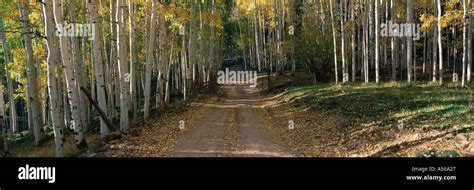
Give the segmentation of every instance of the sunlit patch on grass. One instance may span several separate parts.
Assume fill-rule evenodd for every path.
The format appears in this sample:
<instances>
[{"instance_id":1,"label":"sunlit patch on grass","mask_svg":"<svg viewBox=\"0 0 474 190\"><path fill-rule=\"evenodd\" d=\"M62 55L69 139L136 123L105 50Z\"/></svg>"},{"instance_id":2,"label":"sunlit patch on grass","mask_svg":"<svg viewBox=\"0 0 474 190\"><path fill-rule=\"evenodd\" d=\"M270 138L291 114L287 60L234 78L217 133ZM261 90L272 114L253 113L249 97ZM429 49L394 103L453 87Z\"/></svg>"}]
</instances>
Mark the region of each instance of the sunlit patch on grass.
<instances>
[{"instance_id":1,"label":"sunlit patch on grass","mask_svg":"<svg viewBox=\"0 0 474 190\"><path fill-rule=\"evenodd\" d=\"M373 84L350 85L344 86L338 85L328 86L299 87L289 89L285 96L282 96L281 101L288 101L300 99L308 105L317 108L314 110L321 109L338 109L344 113L355 116L362 117L382 115L381 116L392 114L392 118L401 118L410 115L432 113L442 117L448 117L467 112L467 107L462 105L467 105L466 91L460 90L457 91L435 87L401 87L401 83L392 82L379 85Z\"/></svg>"},{"instance_id":2,"label":"sunlit patch on grass","mask_svg":"<svg viewBox=\"0 0 474 190\"><path fill-rule=\"evenodd\" d=\"M304 138L300 142L330 143L324 145L344 152L332 151L331 149L315 148L321 146L317 144L301 146L305 148L304 155L318 155L325 151L324 155L363 155L368 156L383 151L379 155L413 156L428 149L448 149L453 148L462 155L469 155L465 144L472 135L474 123L468 121L472 114L472 107L468 107L472 99L471 92L466 88L440 86L427 83L421 83L410 86L402 82L389 82L377 84L372 83L366 84L360 83L338 84L322 84L309 86L291 87L279 98L280 102L291 102L296 110L311 109L299 122L303 122L309 118L316 123L316 129L306 131L314 134L296 135L292 138ZM331 123L324 123L328 118L328 114L335 116L344 122ZM455 134L430 140L435 135L457 131ZM453 143L454 138L463 138L464 135L468 139ZM400 144L414 144L413 147L396 147ZM380 148L380 145L391 147L387 152ZM404 122L404 128L397 128L400 120ZM329 136L325 140L323 131ZM461 135L461 129L467 129ZM427 138L426 142L419 140ZM314 140L312 136L319 136ZM417 144L418 140L422 144ZM329 140L334 143L326 142Z\"/></svg>"},{"instance_id":3,"label":"sunlit patch on grass","mask_svg":"<svg viewBox=\"0 0 474 190\"><path fill-rule=\"evenodd\" d=\"M430 150L425 152L417 154L416 156L419 157L458 157L460 156L459 153L454 150L446 150L440 151L434 150Z\"/></svg>"}]
</instances>

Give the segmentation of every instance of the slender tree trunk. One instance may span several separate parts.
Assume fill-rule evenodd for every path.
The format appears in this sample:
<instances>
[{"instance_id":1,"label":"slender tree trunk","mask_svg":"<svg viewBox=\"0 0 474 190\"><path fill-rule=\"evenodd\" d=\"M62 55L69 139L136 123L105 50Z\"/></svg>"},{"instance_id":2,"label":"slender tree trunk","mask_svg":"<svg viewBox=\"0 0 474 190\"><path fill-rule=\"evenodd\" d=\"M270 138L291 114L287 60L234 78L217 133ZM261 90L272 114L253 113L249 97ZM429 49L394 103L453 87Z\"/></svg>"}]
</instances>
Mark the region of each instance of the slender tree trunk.
<instances>
[{"instance_id":1,"label":"slender tree trunk","mask_svg":"<svg viewBox=\"0 0 474 190\"><path fill-rule=\"evenodd\" d=\"M374 25L375 21L374 16L375 16L374 12L374 1L376 0L369 0L368 6L369 6L367 10L368 10L368 28L369 26L368 33L369 36L368 41L368 47L369 63L368 70L373 69L375 65L375 34L374 29L375 29ZM370 80L370 76L368 71L367 74L369 79L367 80Z\"/></svg>"},{"instance_id":2,"label":"slender tree trunk","mask_svg":"<svg viewBox=\"0 0 474 190\"><path fill-rule=\"evenodd\" d=\"M335 81L337 85L338 83L338 72L337 55L337 50L336 35L333 10L333 0L330 0L329 4L330 4L331 23L332 28L333 42L334 65L335 71Z\"/></svg>"},{"instance_id":3,"label":"slender tree trunk","mask_svg":"<svg viewBox=\"0 0 474 190\"><path fill-rule=\"evenodd\" d=\"M295 80L296 76L296 60L295 56L296 42L296 37L294 35L290 36L292 46L291 44L291 48L290 50L291 58L291 66L292 80L292 84ZM289 1L290 9L289 9L290 11L288 15L291 24L289 25L294 28L293 29L293 30L295 29L296 21L295 22L296 12L295 5L296 5L294 1Z\"/></svg>"},{"instance_id":4,"label":"slender tree trunk","mask_svg":"<svg viewBox=\"0 0 474 190\"><path fill-rule=\"evenodd\" d=\"M364 82L367 83L369 82L369 72L368 74L369 68L369 59L370 61L369 50L370 45L369 42L369 30L370 32L368 21L369 23L369 13L370 15L369 6L369 2L368 0L364 1L366 2L364 11L365 11L364 25L364 29L363 33L364 37L364 70Z\"/></svg>"},{"instance_id":5,"label":"slender tree trunk","mask_svg":"<svg viewBox=\"0 0 474 190\"><path fill-rule=\"evenodd\" d=\"M454 61L453 68L453 73L454 73L458 74L457 67L456 68L457 64L457 54L458 50L456 46L457 45L453 45L453 63ZM456 38L457 40L457 29L456 27L452 27L452 39L456 39L454 40L457 41ZM456 44L455 41L454 44Z\"/></svg>"},{"instance_id":6,"label":"slender tree trunk","mask_svg":"<svg viewBox=\"0 0 474 190\"><path fill-rule=\"evenodd\" d=\"M117 13L117 0L110 0L109 6L110 12L110 52L109 57L110 55L109 71L109 82L111 87L110 91L113 96L111 96L112 105L112 117L116 118L115 117L119 109L120 99L120 80L118 68L118 57L117 52L118 54L117 39L117 17L116 19Z\"/></svg>"},{"instance_id":7,"label":"slender tree trunk","mask_svg":"<svg viewBox=\"0 0 474 190\"><path fill-rule=\"evenodd\" d=\"M266 46L267 45L266 41L265 30L266 32L265 13L264 6L259 6L258 11L258 21L259 25L258 25L260 30L259 31L259 44L261 48L261 50L259 50L260 54L261 66L263 67L267 67L264 65L268 65L267 61L267 57Z\"/></svg>"},{"instance_id":8,"label":"slender tree trunk","mask_svg":"<svg viewBox=\"0 0 474 190\"><path fill-rule=\"evenodd\" d=\"M33 134L34 136L35 125L35 121L33 119L33 111L32 104L29 98L26 98L27 110L28 117L27 115L28 123L28 130L29 134ZM31 86L32 86L30 81L27 81L27 92L28 94L32 94ZM24 45L23 48L25 48Z\"/></svg>"},{"instance_id":9,"label":"slender tree trunk","mask_svg":"<svg viewBox=\"0 0 474 190\"><path fill-rule=\"evenodd\" d=\"M84 121L85 129L84 131L87 132L89 128L91 116L90 112L91 107L88 103L87 105L88 100L87 97L80 93L82 102L83 102L83 109L85 117L83 121ZM92 65L80 64L80 68L82 71L80 77L83 77L81 85L82 87L86 87L89 85L89 81L91 81L91 84L94 79L89 77L91 73L89 67ZM87 42L88 38L84 37L81 40L81 50L82 54L80 63L83 63L87 60L91 60L88 57L88 56L90 52L88 49ZM86 1L80 2L81 8L80 12L81 10L82 22L84 24L86 24L86 16L87 12ZM94 89L94 95L95 93L95 87ZM94 86L94 85L90 85L90 86Z\"/></svg>"},{"instance_id":10,"label":"slender tree trunk","mask_svg":"<svg viewBox=\"0 0 474 190\"><path fill-rule=\"evenodd\" d=\"M38 93L39 93L37 80L36 75L36 68L34 64L33 57L33 51L32 47L30 26L29 15L29 4L28 6L29 1L22 1L19 3L21 22L22 20L22 30L23 36L26 52L26 57L27 73L28 83L30 91L28 99L32 109L32 117L34 125L34 130L35 142L37 145L42 141L44 137L44 133L43 124L41 113L41 105Z\"/></svg>"},{"instance_id":11,"label":"slender tree trunk","mask_svg":"<svg viewBox=\"0 0 474 190\"><path fill-rule=\"evenodd\" d=\"M253 52L254 48L254 41L253 43L254 38L252 37L250 40L251 44L248 49L249 55L249 67L252 68L256 68L255 65L255 61L254 50ZM249 18L247 21L249 27L253 27ZM249 36L253 36L252 30L248 30L248 34Z\"/></svg>"},{"instance_id":12,"label":"slender tree trunk","mask_svg":"<svg viewBox=\"0 0 474 190\"><path fill-rule=\"evenodd\" d=\"M439 62L439 85L442 85L443 83L443 63L442 44L442 37L441 18L442 13L441 8L441 0L437 0L437 18L438 24L437 22L438 32L438 38Z\"/></svg>"},{"instance_id":13,"label":"slender tree trunk","mask_svg":"<svg viewBox=\"0 0 474 190\"><path fill-rule=\"evenodd\" d=\"M146 58L145 79L145 97L144 116L145 120L149 118L150 108L151 79L152 63L153 65L154 59L154 53L153 55L154 50L155 36L156 38L155 31L156 17L157 15L156 10L157 0L152 0L152 12L150 18L150 30L148 40Z\"/></svg>"},{"instance_id":14,"label":"slender tree trunk","mask_svg":"<svg viewBox=\"0 0 474 190\"><path fill-rule=\"evenodd\" d=\"M412 55L413 59L412 57L412 67L413 75L412 73L413 78L413 82L416 83L417 81L417 55L416 46L416 42L412 42L412 53L413 51Z\"/></svg>"},{"instance_id":15,"label":"slender tree trunk","mask_svg":"<svg viewBox=\"0 0 474 190\"><path fill-rule=\"evenodd\" d=\"M424 32L423 49L423 60L422 71L423 77L425 77L426 71L427 54L427 44L428 42L427 37L428 37L426 32ZM425 12L426 14L426 11Z\"/></svg>"},{"instance_id":16,"label":"slender tree trunk","mask_svg":"<svg viewBox=\"0 0 474 190\"><path fill-rule=\"evenodd\" d=\"M380 20L379 13L379 0L375 0L375 69L376 79L376 83L379 83L380 78L379 69L379 54L380 56L379 49L379 45L380 47L379 40L379 18Z\"/></svg>"},{"instance_id":17,"label":"slender tree trunk","mask_svg":"<svg viewBox=\"0 0 474 190\"><path fill-rule=\"evenodd\" d=\"M7 155L8 153L8 134L7 127L8 126L4 125L4 115L5 111L4 108L3 89L3 77L0 77L0 120L0 156L3 155Z\"/></svg>"},{"instance_id":18,"label":"slender tree trunk","mask_svg":"<svg viewBox=\"0 0 474 190\"><path fill-rule=\"evenodd\" d=\"M257 0L254 0L254 8L255 6L253 13L254 24L254 30L255 48L255 54L257 62L257 66L259 73L261 70L261 64L259 48L258 28L257 22L257 18L256 14L257 10Z\"/></svg>"},{"instance_id":19,"label":"slender tree trunk","mask_svg":"<svg viewBox=\"0 0 474 190\"><path fill-rule=\"evenodd\" d=\"M356 27L357 33L357 55L358 53L357 60L357 68L360 73L360 78L362 82L364 74L363 71L363 64L364 56L363 58L364 52L363 44L364 38L362 33L364 28L362 27ZM358 1L358 8L357 13L358 11L358 16L362 17L362 19L358 19L362 21L363 21L363 11L362 1Z\"/></svg>"},{"instance_id":20,"label":"slender tree trunk","mask_svg":"<svg viewBox=\"0 0 474 190\"><path fill-rule=\"evenodd\" d=\"M352 73L352 82L355 82L356 74L356 56L357 58L356 51L356 25L354 5L355 1L351 1L351 7L350 5L351 15L351 19L352 31L351 38L352 56L351 54L352 62L352 67L351 65Z\"/></svg>"},{"instance_id":21,"label":"slender tree trunk","mask_svg":"<svg viewBox=\"0 0 474 190\"><path fill-rule=\"evenodd\" d=\"M468 18L468 43L467 52L471 52L471 53L466 54L468 55L467 59L468 59L467 69L466 70L467 73L466 80L469 85L471 82L472 66L472 51L473 53L472 46L472 38L473 34L472 29L472 22L473 24L472 17L472 13L473 15L472 8L472 0L468 0L468 13L469 11Z\"/></svg>"},{"instance_id":22,"label":"slender tree trunk","mask_svg":"<svg viewBox=\"0 0 474 190\"><path fill-rule=\"evenodd\" d=\"M5 147L6 141L4 140L8 138L5 135L6 130L4 130L4 128L8 127L4 125L4 111L5 113L4 107L3 88L3 77L4 76L0 77L0 156L6 154ZM2 21L0 17L1 23L3 26L3 19ZM1 29L3 32L3 27L0 27L0 31ZM5 64L7 63L4 60ZM5 45L4 43L3 45Z\"/></svg>"},{"instance_id":23,"label":"slender tree trunk","mask_svg":"<svg viewBox=\"0 0 474 190\"><path fill-rule=\"evenodd\" d=\"M213 73L212 72L214 71L215 59L214 54L215 36L215 24L212 20L211 22L210 25L211 31L210 31L209 50L209 58L208 56L209 64L209 73L210 77L208 78L212 78ZM214 0L211 0L211 17L213 17L214 16L215 8ZM210 87L214 89L213 85L215 84L210 84ZM213 82L215 81L211 81L211 83Z\"/></svg>"},{"instance_id":24,"label":"slender tree trunk","mask_svg":"<svg viewBox=\"0 0 474 190\"><path fill-rule=\"evenodd\" d=\"M167 39L167 35L165 19L165 14L161 14L159 18L159 31L160 39L159 44L160 58L159 67L159 71L160 75L158 79L159 95L158 97L162 107L165 103L164 99L165 95L165 88L167 79L168 57ZM164 7L164 3L163 0L160 6ZM195 70L196 72L199 70Z\"/></svg>"},{"instance_id":25,"label":"slender tree trunk","mask_svg":"<svg viewBox=\"0 0 474 190\"><path fill-rule=\"evenodd\" d=\"M120 85L120 128L123 133L128 133L129 121L128 115L129 111L129 105L130 97L129 99L130 82L129 78L130 76L130 72L128 67L127 58L127 53L126 46L127 48L126 31L126 7L125 0L117 0L117 12L116 16L117 24L117 30L118 34L117 39L117 52L119 53L117 58L118 62L118 66Z\"/></svg>"},{"instance_id":26,"label":"slender tree trunk","mask_svg":"<svg viewBox=\"0 0 474 190\"><path fill-rule=\"evenodd\" d=\"M433 56L432 61L433 63L432 82L436 82L437 80L437 71L438 53L438 45L436 42L438 37L437 27L437 23L436 18L433 23L433 40L432 46L433 44L433 51L432 49ZM434 14L436 17L438 11L437 6L437 0L433 0L434 10Z\"/></svg>"},{"instance_id":27,"label":"slender tree trunk","mask_svg":"<svg viewBox=\"0 0 474 190\"><path fill-rule=\"evenodd\" d=\"M274 8L276 19L275 34L276 42L275 47L276 45L276 54L278 55L280 55L280 51L281 43L280 45L281 39L281 34L280 30L281 26L281 14L279 5L276 0L274 3ZM280 56L278 56L277 59L276 70L277 74L281 72L279 72L280 70L281 60Z\"/></svg>"},{"instance_id":28,"label":"slender tree trunk","mask_svg":"<svg viewBox=\"0 0 474 190\"><path fill-rule=\"evenodd\" d=\"M406 37L407 41L406 50L407 48L407 80L408 84L411 84L412 82L412 73L413 55L413 41L412 37ZM407 23L411 24L413 21L413 5L411 0L408 0L406 5L407 7Z\"/></svg>"},{"instance_id":29,"label":"slender tree trunk","mask_svg":"<svg viewBox=\"0 0 474 190\"><path fill-rule=\"evenodd\" d=\"M187 58L187 51L189 47L190 46L186 46L186 24L184 23L182 24L183 32L182 30L181 47L181 69L182 85L181 83L182 89L183 99L186 100L187 100L188 85L189 74L188 76L188 66L189 66Z\"/></svg>"},{"instance_id":30,"label":"slender tree trunk","mask_svg":"<svg viewBox=\"0 0 474 190\"><path fill-rule=\"evenodd\" d=\"M182 85L180 85L184 88L182 89L183 93L183 100L186 101L187 99L187 95L188 87L187 89L188 77L188 71L187 67L188 67L186 55L186 35L185 24L183 23L182 45L181 56L181 65L182 81Z\"/></svg>"},{"instance_id":31,"label":"slender tree trunk","mask_svg":"<svg viewBox=\"0 0 474 190\"><path fill-rule=\"evenodd\" d=\"M56 154L57 157L63 157L64 155L63 149L64 141L63 131L64 129L63 121L61 121L59 102L63 100L58 96L58 87L56 76L56 71L58 60L59 47L55 38L55 27L52 1L44 2L42 7L44 18L48 52L47 62L48 60L47 69L48 75L47 79L48 87L48 92L50 104L50 112L51 110L53 128L55 144Z\"/></svg>"},{"instance_id":32,"label":"slender tree trunk","mask_svg":"<svg viewBox=\"0 0 474 190\"><path fill-rule=\"evenodd\" d=\"M407 51L406 40L402 38L400 41L401 41L401 49L402 53L400 59L400 70L399 68L400 77L403 78L405 77L407 73L406 74L405 70L407 66L406 64L407 60Z\"/></svg>"},{"instance_id":33,"label":"slender tree trunk","mask_svg":"<svg viewBox=\"0 0 474 190\"><path fill-rule=\"evenodd\" d=\"M16 119L16 104L14 100L14 93L13 84L10 73L9 72L8 63L10 59L10 53L6 39L5 33L4 30L4 25L3 18L0 18L0 39L2 43L4 60L5 64L5 76L6 74L7 87L10 109L9 108L10 114L10 127L14 132L18 132L18 129Z\"/></svg>"},{"instance_id":34,"label":"slender tree trunk","mask_svg":"<svg viewBox=\"0 0 474 190\"><path fill-rule=\"evenodd\" d=\"M345 13L343 12L345 4L344 1L340 1L340 13L341 19L340 17L341 31L341 50L342 67L343 75L348 74L347 71L346 59L345 53L342 53L343 52L345 52L345 36L344 25L344 21Z\"/></svg>"},{"instance_id":35,"label":"slender tree trunk","mask_svg":"<svg viewBox=\"0 0 474 190\"><path fill-rule=\"evenodd\" d=\"M115 65L112 65L115 55L115 45L111 39L117 39L114 37L115 33L113 29L113 24L115 12L114 0L109 0L109 5L110 11L109 20L106 20L106 17L101 17L102 23L104 23L100 29L102 29L103 46L104 66L104 78L106 86L107 98L107 111L110 117L114 117L116 109L115 108L115 92L114 85L115 81L113 76L115 71L114 68L116 68ZM107 39L107 23L109 29L110 37L111 38ZM99 6L98 4L97 9L101 6L102 1L99 1ZM111 51L107 51L108 48ZM100 22L99 25L100 27Z\"/></svg>"},{"instance_id":36,"label":"slender tree trunk","mask_svg":"<svg viewBox=\"0 0 474 190\"><path fill-rule=\"evenodd\" d=\"M467 13L467 0L463 0L463 50L462 65L461 82L461 86L464 87L466 83L466 70L467 60L469 52L468 51L468 41L467 34L468 36L467 29L468 22Z\"/></svg>"},{"instance_id":37,"label":"slender tree trunk","mask_svg":"<svg viewBox=\"0 0 474 190\"><path fill-rule=\"evenodd\" d=\"M131 0L129 4L129 29L130 27L129 36L129 42L130 64L130 97L130 108L134 119L137 115L137 92L136 94L137 89L136 84L137 84L136 79L137 74L136 69L137 54L136 51L137 47L136 42L136 34L135 36L136 24L135 17L136 12L135 7L136 5L135 0Z\"/></svg>"},{"instance_id":38,"label":"slender tree trunk","mask_svg":"<svg viewBox=\"0 0 474 190\"><path fill-rule=\"evenodd\" d=\"M43 129L44 131L44 128L43 127L46 126L47 119L46 118L45 109L42 109L47 106L47 103L42 101L40 97L41 92L46 94L42 94L47 96L47 91L45 90L46 91L38 91L39 105L39 115L41 118L41 125ZM40 68L40 65L38 56L35 56L33 52L33 54L34 60L33 64L35 65L35 68ZM33 51L33 47L37 47L38 46L37 42L37 38L35 35L33 38L32 51ZM41 69L35 69L35 73L34 71L33 76L35 78L39 78L38 71ZM46 49L46 47L43 43L43 49ZM39 81L38 83L37 81L36 85L40 85ZM43 21L43 19L40 20ZM39 90L39 86L38 89Z\"/></svg>"},{"instance_id":39,"label":"slender tree trunk","mask_svg":"<svg viewBox=\"0 0 474 190\"><path fill-rule=\"evenodd\" d=\"M71 43L72 63L74 67L75 80L79 93L80 91L80 87L84 85L82 73L83 71L82 65L83 65L80 48L79 43L79 36L76 36L71 38ZM79 95L79 105L81 105L77 108L80 115L80 121L82 124L83 128L86 133L87 129L86 118L85 112L86 108L85 98L80 92ZM74 0L68 0L68 13L70 17L70 19L69 23L78 23L75 21L76 17L76 11L74 3Z\"/></svg>"},{"instance_id":40,"label":"slender tree trunk","mask_svg":"<svg viewBox=\"0 0 474 190\"><path fill-rule=\"evenodd\" d=\"M388 43L389 38L386 36L384 37L383 38L383 43L384 59L383 64L385 68L387 68L389 61L388 62L389 57L388 52L389 52ZM385 15L385 19L382 21L386 24L388 24L389 20L390 6L390 0L385 0ZM383 3L384 1L380 1Z\"/></svg>"},{"instance_id":41,"label":"slender tree trunk","mask_svg":"<svg viewBox=\"0 0 474 190\"><path fill-rule=\"evenodd\" d=\"M70 124L74 130L74 134L76 142L76 148L81 149L87 148L87 143L84 137L83 127L80 121L80 114L78 109L79 105L79 92L75 82L74 73L74 68L72 64L71 57L68 46L68 39L63 33L59 33L59 41L64 73L64 77L66 81L69 102L71 111L71 115L72 119ZM61 0L54 0L54 14L56 25L59 28L63 23L64 25L63 9Z\"/></svg>"},{"instance_id":42,"label":"slender tree trunk","mask_svg":"<svg viewBox=\"0 0 474 190\"><path fill-rule=\"evenodd\" d=\"M204 50L205 44L204 23L202 13L203 11L202 4L201 2L197 2L199 3L199 20L200 18L199 25L200 32L199 51L199 56L200 56L199 60L200 69L198 69L202 72L199 75L199 83L204 84L204 79L203 75L205 72L205 64L206 66L205 59ZM167 55L166 53L165 55Z\"/></svg>"},{"instance_id":43,"label":"slender tree trunk","mask_svg":"<svg viewBox=\"0 0 474 190\"><path fill-rule=\"evenodd\" d=\"M103 45L101 30L99 29L100 25L98 19L98 5L97 0L91 0L87 2L87 7L89 11L90 22L94 26L97 31L95 36L92 42L93 54L93 62L95 70L95 84L91 84L97 86L97 99L100 109L107 110L107 104L105 95L106 93L106 86L104 74L104 59L102 59L106 56L102 54L104 46ZM100 129L102 140L110 133L105 122L101 117L100 122Z\"/></svg>"},{"instance_id":44,"label":"slender tree trunk","mask_svg":"<svg viewBox=\"0 0 474 190\"><path fill-rule=\"evenodd\" d=\"M397 77L397 68L399 64L398 57L399 59L399 45L397 37L393 36L391 38L391 46L392 52L391 50L392 66L392 80L395 81L396 81ZM396 4L395 0L391 0L391 21L392 23L396 23Z\"/></svg>"},{"instance_id":45,"label":"slender tree trunk","mask_svg":"<svg viewBox=\"0 0 474 190\"><path fill-rule=\"evenodd\" d=\"M66 111L70 109L67 108L67 96L64 95L64 90L62 89L65 89L64 85L62 78L62 74L63 72L61 68L62 68L61 56L59 52L57 55L56 61L57 59L56 66L56 81L58 89L58 95L59 99L58 103L60 118L63 118L61 123L63 129L66 129L66 126L68 126L70 119L70 114L66 114ZM55 37L55 43L57 43L59 47L59 40L60 39L56 38ZM54 8L53 11L54 13Z\"/></svg>"},{"instance_id":46,"label":"slender tree trunk","mask_svg":"<svg viewBox=\"0 0 474 190\"><path fill-rule=\"evenodd\" d=\"M170 77L171 73L171 69L173 62L173 58L174 44L171 44L170 52L169 53L169 57L165 66L166 70L165 81L165 95L164 100L165 106L169 104L170 98L170 89L172 86L172 82L171 84L172 77ZM164 52L167 53L167 52L168 51Z\"/></svg>"},{"instance_id":47,"label":"slender tree trunk","mask_svg":"<svg viewBox=\"0 0 474 190\"><path fill-rule=\"evenodd\" d=\"M244 45L242 52L243 53L244 69L246 72L247 70L247 64L248 66L247 60L246 49L246 45ZM239 30L239 36L241 41L243 41L243 39L241 25L240 19L238 19L237 22Z\"/></svg>"},{"instance_id":48,"label":"slender tree trunk","mask_svg":"<svg viewBox=\"0 0 474 190\"><path fill-rule=\"evenodd\" d=\"M190 34L189 45L189 51L188 49L189 57L189 63L192 67L192 78L191 89L195 90L194 89L194 87L196 80L196 68L197 64L196 53L196 40L197 36L196 29L196 15L195 0L190 0L191 4L190 11L190 28L189 26L190 31L189 36Z\"/></svg>"}]
</instances>

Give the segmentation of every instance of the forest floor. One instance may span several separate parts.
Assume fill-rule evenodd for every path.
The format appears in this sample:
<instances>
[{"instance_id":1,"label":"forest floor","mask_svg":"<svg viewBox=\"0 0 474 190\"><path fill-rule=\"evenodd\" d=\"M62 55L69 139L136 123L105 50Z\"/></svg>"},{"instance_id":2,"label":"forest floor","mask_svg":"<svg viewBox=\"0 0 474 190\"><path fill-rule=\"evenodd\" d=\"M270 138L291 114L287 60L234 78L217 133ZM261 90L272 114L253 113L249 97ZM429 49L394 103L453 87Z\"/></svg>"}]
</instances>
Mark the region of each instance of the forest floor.
<instances>
[{"instance_id":1,"label":"forest floor","mask_svg":"<svg viewBox=\"0 0 474 190\"><path fill-rule=\"evenodd\" d=\"M403 83L392 82L379 84L350 84L338 85L321 83L317 85L301 84L304 79L296 79L294 87L290 87L290 77L279 77L273 81L276 93L273 93L276 103L266 107L263 113L267 127L280 142L295 149L299 156L312 157L445 157L474 156L474 117L472 105L473 98L471 90L450 85L442 87L432 84L417 83L413 86L407 86ZM288 127L290 120L295 126L292 131ZM312 81L311 77L307 77L306 81Z\"/></svg>"},{"instance_id":2,"label":"forest floor","mask_svg":"<svg viewBox=\"0 0 474 190\"><path fill-rule=\"evenodd\" d=\"M210 98L190 103L185 110L170 119L166 117L150 121L151 126L141 135L112 145L102 156L133 156L194 157L356 157L445 157L474 156L474 128L472 104L472 92L467 89L452 87L439 87L427 83L409 87L401 83L335 85L331 84L305 85L298 80L293 88L284 76L273 81L275 88L272 94L264 93L265 87L253 88L246 86L222 86L218 94ZM185 121L187 127L183 130L178 130L179 119ZM161 133L172 129L172 135ZM156 150L151 152L134 150Z\"/></svg>"},{"instance_id":3,"label":"forest floor","mask_svg":"<svg viewBox=\"0 0 474 190\"><path fill-rule=\"evenodd\" d=\"M294 155L291 149L286 146L277 144L274 138L267 132L260 114L266 102L259 91L255 88L251 88L247 85L233 85L231 86L222 86L217 95L206 100L198 101L191 103L180 111L176 111L177 115L166 115L148 122L148 127L141 129L138 135L125 138L108 144L105 152L98 155L99 156L121 157L125 156L138 157L158 156L167 157L290 157ZM180 124L184 124L184 127L180 129Z\"/></svg>"},{"instance_id":4,"label":"forest floor","mask_svg":"<svg viewBox=\"0 0 474 190\"><path fill-rule=\"evenodd\" d=\"M155 116L148 120L132 123L130 133L121 138L105 143L100 143L100 135L92 133L86 135L91 148L87 153L74 151L73 141L66 141L66 152L68 156L107 157L443 157L474 156L474 125L472 103L472 93L469 89L450 86L441 87L427 83L419 83L413 86L407 86L403 83L360 84L362 83L338 85L324 83L312 85L310 76L298 74L299 78L292 83L289 74L272 79L274 88L272 93L266 93L266 78L261 75L259 88L251 88L247 85L221 86L216 93L165 109L155 111ZM39 147L21 145L13 147L14 156L54 156L54 143L52 139Z\"/></svg>"}]
</instances>

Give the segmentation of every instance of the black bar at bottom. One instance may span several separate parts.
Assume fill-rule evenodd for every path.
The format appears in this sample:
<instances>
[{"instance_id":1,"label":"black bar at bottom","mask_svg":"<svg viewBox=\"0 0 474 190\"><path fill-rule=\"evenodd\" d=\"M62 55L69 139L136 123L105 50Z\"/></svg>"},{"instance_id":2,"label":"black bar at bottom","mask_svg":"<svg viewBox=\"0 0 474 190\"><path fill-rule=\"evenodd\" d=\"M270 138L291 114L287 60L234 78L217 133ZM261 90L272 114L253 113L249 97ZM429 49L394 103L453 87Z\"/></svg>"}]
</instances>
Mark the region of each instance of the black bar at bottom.
<instances>
[{"instance_id":1,"label":"black bar at bottom","mask_svg":"<svg viewBox=\"0 0 474 190\"><path fill-rule=\"evenodd\" d=\"M385 189L394 186L412 187L417 186L446 189L474 189L474 158L334 158L0 158L0 190L17 189L23 189L29 186L49 188L90 187L98 185L110 186L138 185L142 187L159 184L163 188L169 185L179 186L183 185L204 186L214 183L218 184L225 181L236 185L253 184L257 181L263 182L268 186L281 184L302 185L310 187L329 183L332 187L341 186ZM32 167L55 167L55 183L48 183L48 180L19 180L19 168L27 166ZM205 183L188 183L189 181L198 179L198 177L205 177ZM263 178L267 176L273 179L269 185ZM380 183L384 186L375 185Z\"/></svg>"}]
</instances>

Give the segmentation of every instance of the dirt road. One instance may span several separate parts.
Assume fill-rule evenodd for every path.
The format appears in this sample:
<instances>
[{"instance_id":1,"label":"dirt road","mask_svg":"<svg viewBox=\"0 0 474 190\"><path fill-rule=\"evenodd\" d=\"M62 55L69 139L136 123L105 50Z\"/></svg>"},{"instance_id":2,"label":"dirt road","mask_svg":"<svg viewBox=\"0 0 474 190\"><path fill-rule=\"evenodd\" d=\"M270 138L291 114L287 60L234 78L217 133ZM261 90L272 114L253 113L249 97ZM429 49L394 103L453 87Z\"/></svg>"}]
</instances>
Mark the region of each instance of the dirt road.
<instances>
[{"instance_id":1,"label":"dirt road","mask_svg":"<svg viewBox=\"0 0 474 190\"><path fill-rule=\"evenodd\" d=\"M223 97L219 97L219 101L210 102L196 103L193 105L202 105L210 107L212 110L199 121L193 129L179 137L176 145L168 154L169 157L293 157L291 149L276 144L270 134L265 131L263 124L263 119L258 113L258 109L262 109L264 102L258 91L248 85L232 85L221 87Z\"/></svg>"}]
</instances>

